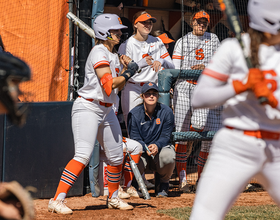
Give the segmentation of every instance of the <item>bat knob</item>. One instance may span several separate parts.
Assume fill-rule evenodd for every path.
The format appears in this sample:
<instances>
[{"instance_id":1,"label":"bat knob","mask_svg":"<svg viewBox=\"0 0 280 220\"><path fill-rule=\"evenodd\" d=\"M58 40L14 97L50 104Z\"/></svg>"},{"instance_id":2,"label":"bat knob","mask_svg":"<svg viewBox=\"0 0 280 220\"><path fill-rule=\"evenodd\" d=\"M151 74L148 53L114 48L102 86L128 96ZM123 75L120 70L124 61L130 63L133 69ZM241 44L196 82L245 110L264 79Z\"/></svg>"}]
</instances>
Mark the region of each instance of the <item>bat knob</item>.
<instances>
[{"instance_id":1,"label":"bat knob","mask_svg":"<svg viewBox=\"0 0 280 220\"><path fill-rule=\"evenodd\" d=\"M258 100L260 104L264 104L268 103L268 101L267 97L259 97Z\"/></svg>"}]
</instances>

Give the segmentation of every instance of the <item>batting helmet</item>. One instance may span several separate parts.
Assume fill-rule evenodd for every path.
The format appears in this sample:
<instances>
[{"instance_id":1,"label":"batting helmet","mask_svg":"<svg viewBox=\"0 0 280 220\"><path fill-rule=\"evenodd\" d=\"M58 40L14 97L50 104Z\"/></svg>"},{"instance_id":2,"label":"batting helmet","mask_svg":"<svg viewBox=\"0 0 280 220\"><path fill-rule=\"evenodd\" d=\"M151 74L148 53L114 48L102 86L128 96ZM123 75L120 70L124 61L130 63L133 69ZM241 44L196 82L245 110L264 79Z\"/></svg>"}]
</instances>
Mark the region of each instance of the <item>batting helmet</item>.
<instances>
[{"instance_id":1,"label":"batting helmet","mask_svg":"<svg viewBox=\"0 0 280 220\"><path fill-rule=\"evenodd\" d=\"M97 39L106 40L111 38L111 36L109 30L115 30L127 28L127 26L122 25L122 21L121 21L120 17L115 14L105 14L98 15L94 21L93 28Z\"/></svg>"},{"instance_id":2,"label":"batting helmet","mask_svg":"<svg viewBox=\"0 0 280 220\"><path fill-rule=\"evenodd\" d=\"M19 83L25 81L30 80L31 74L30 68L28 66L25 62L14 56L9 53L4 52L0 52L0 101L4 106L7 110L7 113L12 122L19 125L25 122L26 110L26 106L19 108L12 93L16 92L16 98L20 92L18 86Z\"/></svg>"},{"instance_id":3,"label":"batting helmet","mask_svg":"<svg viewBox=\"0 0 280 220\"><path fill-rule=\"evenodd\" d=\"M248 12L250 19L249 26L254 29L263 32L267 32L276 35L280 30L280 4L279 0L250 0L248 4Z\"/></svg>"}]
</instances>

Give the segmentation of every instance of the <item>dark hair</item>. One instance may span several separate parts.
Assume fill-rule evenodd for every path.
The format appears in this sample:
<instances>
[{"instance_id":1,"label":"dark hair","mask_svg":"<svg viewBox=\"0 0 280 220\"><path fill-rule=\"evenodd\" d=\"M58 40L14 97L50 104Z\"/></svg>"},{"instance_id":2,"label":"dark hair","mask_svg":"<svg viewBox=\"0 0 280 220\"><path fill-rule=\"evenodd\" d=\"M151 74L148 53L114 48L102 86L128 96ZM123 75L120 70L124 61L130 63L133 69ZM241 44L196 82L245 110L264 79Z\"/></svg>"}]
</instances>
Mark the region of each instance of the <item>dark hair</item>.
<instances>
[{"instance_id":1,"label":"dark hair","mask_svg":"<svg viewBox=\"0 0 280 220\"><path fill-rule=\"evenodd\" d=\"M3 43L1 35L0 36L0 47L1 47L3 51L5 51L5 47Z\"/></svg>"},{"instance_id":2,"label":"dark hair","mask_svg":"<svg viewBox=\"0 0 280 220\"><path fill-rule=\"evenodd\" d=\"M149 13L145 11L140 11L136 13L135 13L132 20L133 30L133 34L136 34L137 30L137 28L135 28L134 24L136 19L143 14Z\"/></svg>"},{"instance_id":3,"label":"dark hair","mask_svg":"<svg viewBox=\"0 0 280 220\"><path fill-rule=\"evenodd\" d=\"M264 39L264 35L263 32L258 31L251 28L249 28L248 31L251 41L250 45L251 55L251 59L253 67L258 67L259 65L259 60L258 56L259 48L260 44L262 43Z\"/></svg>"},{"instance_id":4,"label":"dark hair","mask_svg":"<svg viewBox=\"0 0 280 220\"><path fill-rule=\"evenodd\" d=\"M152 36L156 37L161 36L159 35L166 33L160 30L155 30L152 34Z\"/></svg>"}]
</instances>

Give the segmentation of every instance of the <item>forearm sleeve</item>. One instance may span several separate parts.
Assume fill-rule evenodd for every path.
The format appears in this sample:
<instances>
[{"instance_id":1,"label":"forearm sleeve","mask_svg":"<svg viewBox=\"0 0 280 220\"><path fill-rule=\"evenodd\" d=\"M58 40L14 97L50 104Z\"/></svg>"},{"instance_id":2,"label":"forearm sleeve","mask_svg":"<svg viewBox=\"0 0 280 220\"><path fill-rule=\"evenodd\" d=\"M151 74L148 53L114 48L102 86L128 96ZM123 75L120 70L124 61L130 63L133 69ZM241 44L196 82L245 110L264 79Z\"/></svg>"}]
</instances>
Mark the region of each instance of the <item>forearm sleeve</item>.
<instances>
[{"instance_id":1,"label":"forearm sleeve","mask_svg":"<svg viewBox=\"0 0 280 220\"><path fill-rule=\"evenodd\" d=\"M217 105L221 105L230 98L234 96L235 96L235 91L233 87L232 83L227 83L214 78L207 75L202 74L199 79L196 87L194 90L193 96L191 102L194 109L201 108L211 108L217 106Z\"/></svg>"}]
</instances>

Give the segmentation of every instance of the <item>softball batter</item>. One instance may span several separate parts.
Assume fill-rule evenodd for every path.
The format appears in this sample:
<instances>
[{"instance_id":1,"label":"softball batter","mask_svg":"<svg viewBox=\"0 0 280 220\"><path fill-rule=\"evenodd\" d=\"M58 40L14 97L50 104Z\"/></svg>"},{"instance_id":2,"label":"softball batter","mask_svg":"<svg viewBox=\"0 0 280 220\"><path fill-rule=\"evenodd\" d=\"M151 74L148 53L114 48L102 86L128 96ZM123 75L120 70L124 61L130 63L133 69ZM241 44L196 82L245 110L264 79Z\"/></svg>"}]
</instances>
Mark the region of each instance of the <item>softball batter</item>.
<instances>
[{"instance_id":1,"label":"softball batter","mask_svg":"<svg viewBox=\"0 0 280 220\"><path fill-rule=\"evenodd\" d=\"M173 63L166 48L160 39L156 37L149 35L152 30L153 24L157 20L145 11L140 11L135 14L133 19L134 31L134 35L129 38L125 43L120 46L119 51L120 54L124 54L128 56L134 60L139 66L141 72L135 74L128 82L122 92L121 97L121 102L123 114L125 122L127 122L127 116L130 110L142 102L140 97L141 91L141 87L147 82L153 82L157 83L158 76L157 75L159 70L163 67L167 69L174 69Z\"/></svg>"},{"instance_id":2,"label":"softball batter","mask_svg":"<svg viewBox=\"0 0 280 220\"><path fill-rule=\"evenodd\" d=\"M138 68L137 63L128 63L132 60L124 55L119 58L117 54L113 52L114 46L119 43L122 33L120 29L128 28L122 24L120 19L117 15L111 14L101 14L95 20L93 26L96 36L96 44L91 51L88 57L85 68L85 79L84 86L78 91L79 97L75 100L72 110L72 127L75 145L75 154L73 159L68 163L63 172L54 198L49 201L48 210L54 212L61 214L71 214L72 210L63 203L66 195L84 168L88 163L92 153L96 139L98 140L105 152L107 159L108 184L109 196L107 202L108 208L114 208L126 210L134 208L118 198L118 190L122 172L123 150L121 129L118 120L112 107L113 103L116 103L118 90L122 88L128 79L135 73ZM125 67L121 72L121 63ZM120 71L120 76L115 75Z\"/></svg>"},{"instance_id":3,"label":"softball batter","mask_svg":"<svg viewBox=\"0 0 280 220\"><path fill-rule=\"evenodd\" d=\"M200 78L193 97L192 102L194 108L212 107L218 105L224 104L223 117L223 128L218 131L213 140L213 145L207 162L198 185L198 189L190 219L195 220L222 220L228 211L251 178L255 177L280 207L280 193L279 189L280 181L279 171L280 167L280 114L279 109L280 89L277 85L280 81L280 5L278 0L249 0L248 7L248 12L250 19L248 34L242 35L246 53L250 54L253 65L260 68L248 69L240 45L236 39L229 39L225 40ZM268 99L268 104L260 105L258 98L265 95Z\"/></svg>"},{"instance_id":4,"label":"softball batter","mask_svg":"<svg viewBox=\"0 0 280 220\"><path fill-rule=\"evenodd\" d=\"M196 69L203 70L208 63L220 44L218 38L215 34L206 32L207 29L210 22L210 15L203 10L195 13L191 16L191 23L194 30L178 40L175 45L172 58L176 69ZM196 81L192 81L181 79L176 82L174 89L173 103L174 107L176 132L189 131L191 126L192 130L199 131L218 130L220 123L220 114L221 109L219 108L209 111L209 109L192 110L190 102L193 91L196 85ZM187 177L186 171L187 159L191 152L193 141L181 142L175 144L176 156L176 165L179 178L179 190L183 192L188 192ZM203 141L201 148L202 150L199 156L198 167L199 174L201 172L208 155L209 148L211 144L211 141ZM183 40L183 50L182 52L182 42Z\"/></svg>"}]
</instances>

